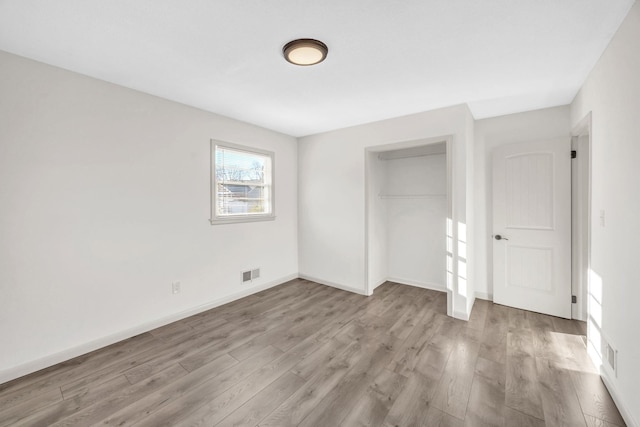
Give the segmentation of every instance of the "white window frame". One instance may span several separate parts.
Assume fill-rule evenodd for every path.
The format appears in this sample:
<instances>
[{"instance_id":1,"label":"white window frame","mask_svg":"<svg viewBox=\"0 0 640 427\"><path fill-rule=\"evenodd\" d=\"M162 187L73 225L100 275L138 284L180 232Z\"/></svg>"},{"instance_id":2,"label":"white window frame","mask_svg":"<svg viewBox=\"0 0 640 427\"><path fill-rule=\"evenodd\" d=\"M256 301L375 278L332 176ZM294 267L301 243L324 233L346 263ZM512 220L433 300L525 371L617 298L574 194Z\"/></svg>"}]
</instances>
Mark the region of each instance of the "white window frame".
<instances>
[{"instance_id":1,"label":"white window frame","mask_svg":"<svg viewBox=\"0 0 640 427\"><path fill-rule=\"evenodd\" d=\"M267 221L275 219L275 154L274 152L223 141L211 139L210 143L210 175L211 195L210 202L211 214L210 223L213 225L250 222ZM262 214L251 214L243 213L231 215L218 215L216 207L218 202L218 195L217 190L218 186L218 182L216 174L216 150L218 147L268 157L270 158L270 171L269 175L270 183L269 187L270 203L270 212Z\"/></svg>"}]
</instances>

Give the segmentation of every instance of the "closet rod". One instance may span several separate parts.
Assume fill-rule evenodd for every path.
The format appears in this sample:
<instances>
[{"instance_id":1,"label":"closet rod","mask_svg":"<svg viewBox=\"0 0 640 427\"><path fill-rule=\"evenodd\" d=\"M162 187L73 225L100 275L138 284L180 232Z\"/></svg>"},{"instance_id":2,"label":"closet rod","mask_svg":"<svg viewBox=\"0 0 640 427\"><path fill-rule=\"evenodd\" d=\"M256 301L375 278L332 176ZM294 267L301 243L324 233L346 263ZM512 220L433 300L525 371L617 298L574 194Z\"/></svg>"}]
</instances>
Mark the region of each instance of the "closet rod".
<instances>
[{"instance_id":1,"label":"closet rod","mask_svg":"<svg viewBox=\"0 0 640 427\"><path fill-rule=\"evenodd\" d=\"M383 154L378 154L378 159L381 160L391 160L409 158L417 157L421 157L446 154L446 152L437 152L433 153L430 153L418 154L399 156L388 157L381 155Z\"/></svg>"},{"instance_id":2,"label":"closet rod","mask_svg":"<svg viewBox=\"0 0 640 427\"><path fill-rule=\"evenodd\" d=\"M413 194L403 195L381 194L377 195L382 199L428 199L441 198L445 198L448 196L445 194Z\"/></svg>"}]
</instances>

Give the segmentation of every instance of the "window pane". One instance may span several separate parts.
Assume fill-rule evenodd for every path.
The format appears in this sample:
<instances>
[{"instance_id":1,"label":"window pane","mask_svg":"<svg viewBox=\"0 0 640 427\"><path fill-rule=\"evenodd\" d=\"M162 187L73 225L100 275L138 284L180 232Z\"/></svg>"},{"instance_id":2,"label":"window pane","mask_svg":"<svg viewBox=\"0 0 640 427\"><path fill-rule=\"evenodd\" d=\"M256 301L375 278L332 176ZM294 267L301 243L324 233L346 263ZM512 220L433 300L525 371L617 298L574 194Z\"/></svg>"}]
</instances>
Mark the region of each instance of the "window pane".
<instances>
[{"instance_id":1,"label":"window pane","mask_svg":"<svg viewBox=\"0 0 640 427\"><path fill-rule=\"evenodd\" d=\"M271 214L270 194L271 160L269 156L220 146L216 146L215 157L216 191L216 216L223 216L239 215L243 216Z\"/></svg>"}]
</instances>

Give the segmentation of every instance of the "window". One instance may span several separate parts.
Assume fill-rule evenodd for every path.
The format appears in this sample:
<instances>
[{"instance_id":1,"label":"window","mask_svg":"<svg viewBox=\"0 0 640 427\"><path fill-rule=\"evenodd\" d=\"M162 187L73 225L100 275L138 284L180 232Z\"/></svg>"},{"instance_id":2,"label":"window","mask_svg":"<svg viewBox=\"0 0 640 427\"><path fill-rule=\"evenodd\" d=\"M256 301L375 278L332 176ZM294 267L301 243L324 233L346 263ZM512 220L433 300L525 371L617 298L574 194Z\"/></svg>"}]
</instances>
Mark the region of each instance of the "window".
<instances>
[{"instance_id":1,"label":"window","mask_svg":"<svg viewBox=\"0 0 640 427\"><path fill-rule=\"evenodd\" d=\"M273 172L274 156L272 152L241 146L234 144L211 140L211 173L212 177L211 218L212 224L267 220L274 219L274 197Z\"/></svg>"}]
</instances>

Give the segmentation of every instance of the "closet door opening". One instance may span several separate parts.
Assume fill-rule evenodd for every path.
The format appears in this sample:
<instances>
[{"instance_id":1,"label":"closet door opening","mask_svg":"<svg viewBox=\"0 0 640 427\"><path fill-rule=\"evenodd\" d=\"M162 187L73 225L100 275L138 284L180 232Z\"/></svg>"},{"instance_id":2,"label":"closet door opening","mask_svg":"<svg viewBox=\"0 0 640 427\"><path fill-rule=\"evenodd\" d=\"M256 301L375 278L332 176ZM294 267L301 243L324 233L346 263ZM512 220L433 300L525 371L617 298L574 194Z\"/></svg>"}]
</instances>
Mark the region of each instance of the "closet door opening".
<instances>
[{"instance_id":1,"label":"closet door opening","mask_svg":"<svg viewBox=\"0 0 640 427\"><path fill-rule=\"evenodd\" d=\"M447 257L451 250L447 241L447 219L451 217L451 160L448 153L449 138L440 139L416 141L371 148L366 151L366 191L367 199L366 226L367 292L371 295L376 287L387 281L447 292Z\"/></svg>"}]
</instances>

